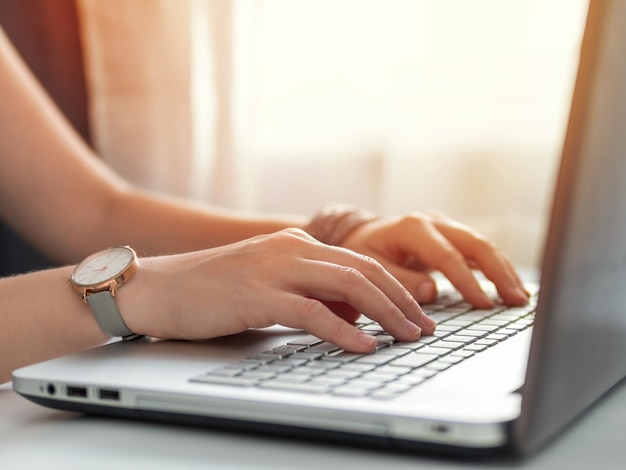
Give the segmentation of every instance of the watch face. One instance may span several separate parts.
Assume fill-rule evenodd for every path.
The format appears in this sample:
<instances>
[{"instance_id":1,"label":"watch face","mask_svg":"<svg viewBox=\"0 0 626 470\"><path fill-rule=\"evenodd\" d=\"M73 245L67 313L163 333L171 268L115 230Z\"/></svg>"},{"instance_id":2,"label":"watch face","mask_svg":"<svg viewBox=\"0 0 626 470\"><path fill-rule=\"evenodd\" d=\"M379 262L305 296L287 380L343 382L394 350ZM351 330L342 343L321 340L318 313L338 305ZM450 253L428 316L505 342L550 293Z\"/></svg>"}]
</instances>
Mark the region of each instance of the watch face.
<instances>
[{"instance_id":1,"label":"watch face","mask_svg":"<svg viewBox=\"0 0 626 470\"><path fill-rule=\"evenodd\" d=\"M130 248L122 247L117 247L93 255L84 260L76 269L72 276L73 282L80 285L87 286L101 283L118 277L127 268L134 258L134 254Z\"/></svg>"}]
</instances>

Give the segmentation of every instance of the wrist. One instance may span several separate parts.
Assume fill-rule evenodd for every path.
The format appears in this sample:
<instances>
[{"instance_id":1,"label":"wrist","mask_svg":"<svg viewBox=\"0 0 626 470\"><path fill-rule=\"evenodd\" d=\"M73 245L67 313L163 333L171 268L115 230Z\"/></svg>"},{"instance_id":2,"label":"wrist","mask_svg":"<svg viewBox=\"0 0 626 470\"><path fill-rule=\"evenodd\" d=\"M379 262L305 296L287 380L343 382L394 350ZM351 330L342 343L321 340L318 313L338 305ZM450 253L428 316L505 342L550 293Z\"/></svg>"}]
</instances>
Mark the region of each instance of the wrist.
<instances>
[{"instance_id":1,"label":"wrist","mask_svg":"<svg viewBox=\"0 0 626 470\"><path fill-rule=\"evenodd\" d=\"M321 242L331 245L340 246L343 241L353 232L360 227L378 218L374 212L347 204L333 203L329 203L322 207L314 216L304 230Z\"/></svg>"},{"instance_id":2,"label":"wrist","mask_svg":"<svg viewBox=\"0 0 626 470\"><path fill-rule=\"evenodd\" d=\"M151 274L152 259L148 258L138 258L138 268L131 282L125 285L117 291L116 300L121 317L130 330L139 335L153 336L162 337L153 319L158 316L159 302L158 287L155 287L155 280Z\"/></svg>"}]
</instances>

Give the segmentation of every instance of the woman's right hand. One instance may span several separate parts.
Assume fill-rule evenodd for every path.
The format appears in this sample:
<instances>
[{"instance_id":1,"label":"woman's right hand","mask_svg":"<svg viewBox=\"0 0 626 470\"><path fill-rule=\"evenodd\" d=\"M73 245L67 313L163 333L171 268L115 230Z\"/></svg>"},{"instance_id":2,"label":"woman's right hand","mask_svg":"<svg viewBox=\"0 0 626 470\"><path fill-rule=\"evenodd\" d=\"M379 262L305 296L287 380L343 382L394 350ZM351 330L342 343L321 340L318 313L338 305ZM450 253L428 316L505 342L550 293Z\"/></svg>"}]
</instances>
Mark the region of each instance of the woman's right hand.
<instances>
[{"instance_id":1,"label":"woman's right hand","mask_svg":"<svg viewBox=\"0 0 626 470\"><path fill-rule=\"evenodd\" d=\"M376 344L374 338L360 331L352 324L361 313L378 322L390 334L401 341L413 341L423 334L432 334L436 324L423 313L415 298L390 274L377 261L344 248L324 245L299 229L288 229L269 235L263 235L237 243L207 250L176 255L141 259L139 271L128 285L118 291L118 304L125 321L132 331L154 337L174 339L205 339L242 332L250 328L261 328L277 324L304 330L345 350L356 352L372 351Z\"/></svg>"}]
</instances>

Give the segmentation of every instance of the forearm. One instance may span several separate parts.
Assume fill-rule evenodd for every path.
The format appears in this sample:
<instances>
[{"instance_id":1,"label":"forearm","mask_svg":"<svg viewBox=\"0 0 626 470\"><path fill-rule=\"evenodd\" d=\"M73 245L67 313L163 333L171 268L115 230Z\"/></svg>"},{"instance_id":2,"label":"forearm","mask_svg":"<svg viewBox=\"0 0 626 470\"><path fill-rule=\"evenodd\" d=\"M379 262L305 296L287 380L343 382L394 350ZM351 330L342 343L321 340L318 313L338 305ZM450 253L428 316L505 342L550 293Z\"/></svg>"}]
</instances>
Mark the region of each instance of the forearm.
<instances>
[{"instance_id":1,"label":"forearm","mask_svg":"<svg viewBox=\"0 0 626 470\"><path fill-rule=\"evenodd\" d=\"M148 254L185 251L221 245L262 233L274 232L290 226L301 227L305 222L304 218L288 217L252 216L221 210L171 197L155 195L132 187L104 165L80 139L21 62L0 30L0 85L4 100L0 113L0 217L9 222L14 229L51 259L61 263L75 263L93 251L117 244L133 244L140 252ZM33 129L37 129L37 137L33 139Z\"/></svg>"},{"instance_id":2,"label":"forearm","mask_svg":"<svg viewBox=\"0 0 626 470\"><path fill-rule=\"evenodd\" d=\"M290 227L303 228L308 222L309 218L304 216L287 216L254 214L220 208L179 198L131 189L117 198L117 202L108 215L112 223L101 225L107 227L106 232L99 235L107 239L101 241L108 245L125 244L133 245L142 255L151 255L191 251L224 245L262 234L272 233Z\"/></svg>"},{"instance_id":3,"label":"forearm","mask_svg":"<svg viewBox=\"0 0 626 470\"><path fill-rule=\"evenodd\" d=\"M108 339L99 328L88 306L72 288L69 282L71 266L13 277L0 279L0 330L2 334L0 345L0 383L11 380L11 372L16 368L50 358L102 344Z\"/></svg>"}]
</instances>

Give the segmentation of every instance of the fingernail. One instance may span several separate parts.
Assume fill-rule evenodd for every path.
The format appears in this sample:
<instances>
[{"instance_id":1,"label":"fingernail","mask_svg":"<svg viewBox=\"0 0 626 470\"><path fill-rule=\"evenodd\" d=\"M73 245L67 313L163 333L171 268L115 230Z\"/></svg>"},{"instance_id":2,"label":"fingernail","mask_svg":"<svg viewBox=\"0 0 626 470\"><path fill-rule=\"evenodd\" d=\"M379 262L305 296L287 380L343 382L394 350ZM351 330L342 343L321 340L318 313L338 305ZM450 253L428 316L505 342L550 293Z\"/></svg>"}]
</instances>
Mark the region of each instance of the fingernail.
<instances>
[{"instance_id":1,"label":"fingernail","mask_svg":"<svg viewBox=\"0 0 626 470\"><path fill-rule=\"evenodd\" d=\"M421 335L421 331L422 331L420 327L407 319L405 319L405 323L406 329L415 337L419 337L417 336Z\"/></svg>"},{"instance_id":2,"label":"fingernail","mask_svg":"<svg viewBox=\"0 0 626 470\"><path fill-rule=\"evenodd\" d=\"M369 349L367 350L372 350L376 345L376 339L372 336L364 333L360 333L358 339L361 344L362 344Z\"/></svg>"},{"instance_id":3,"label":"fingernail","mask_svg":"<svg viewBox=\"0 0 626 470\"><path fill-rule=\"evenodd\" d=\"M431 328L436 327L437 324L438 323L426 314L424 312L422 316L424 322L426 325L427 326Z\"/></svg>"},{"instance_id":4,"label":"fingernail","mask_svg":"<svg viewBox=\"0 0 626 470\"><path fill-rule=\"evenodd\" d=\"M529 299L529 295L525 291L520 288L515 288L511 290L513 296L521 302L526 303Z\"/></svg>"},{"instance_id":5,"label":"fingernail","mask_svg":"<svg viewBox=\"0 0 626 470\"><path fill-rule=\"evenodd\" d=\"M416 299L420 302L430 302L434 300L436 296L436 289L434 285L430 282L423 282L417 286L416 291Z\"/></svg>"}]
</instances>

